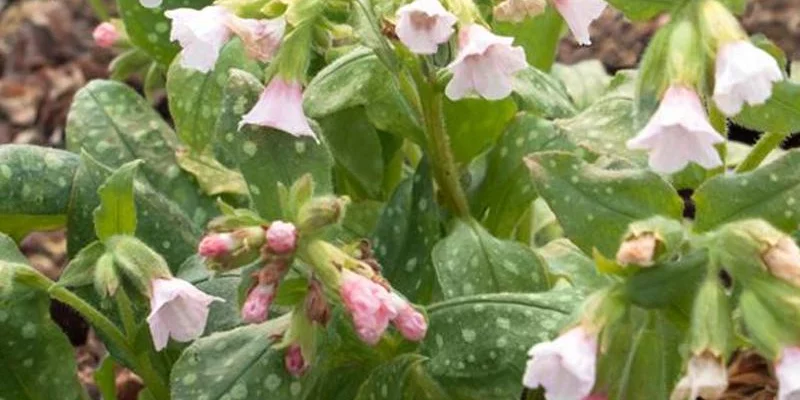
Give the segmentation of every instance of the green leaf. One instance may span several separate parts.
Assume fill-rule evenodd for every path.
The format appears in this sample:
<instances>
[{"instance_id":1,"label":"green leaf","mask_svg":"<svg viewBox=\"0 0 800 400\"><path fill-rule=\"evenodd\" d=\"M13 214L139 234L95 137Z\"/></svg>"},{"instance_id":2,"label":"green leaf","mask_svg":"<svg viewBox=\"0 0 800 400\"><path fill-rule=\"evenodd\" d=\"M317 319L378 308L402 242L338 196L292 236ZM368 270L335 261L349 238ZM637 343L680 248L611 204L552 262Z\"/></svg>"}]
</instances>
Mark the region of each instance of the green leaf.
<instances>
[{"instance_id":1,"label":"green leaf","mask_svg":"<svg viewBox=\"0 0 800 400\"><path fill-rule=\"evenodd\" d=\"M196 253L196 246L202 233L182 211L177 205L153 189L147 183L134 181L134 197L137 213L136 236L163 255L174 271L190 255ZM96 240L96 234L93 228L93 212L101 202L97 190L108 178L112 174L111 170L94 159L87 152L81 155L81 163L75 176L75 187L69 200L69 211L67 224L68 232L68 254L72 258L83 248Z\"/></svg>"},{"instance_id":2,"label":"green leaf","mask_svg":"<svg viewBox=\"0 0 800 400\"><path fill-rule=\"evenodd\" d=\"M427 304L431 299L436 281L436 272L431 261L431 250L441 236L440 215L435 199L430 167L426 160L419 164L413 179L400 184L382 213L373 235L373 242L377 257L383 268L382 272L396 290L400 291L413 302Z\"/></svg>"},{"instance_id":3,"label":"green leaf","mask_svg":"<svg viewBox=\"0 0 800 400\"><path fill-rule=\"evenodd\" d=\"M171 391L173 400L195 400L201 398L209 400L235 399L246 400L266 399L280 400L297 398L302 388L301 383L287 373L284 366L283 351L274 349L271 336L275 334L274 323L269 323L245 326L199 339L187 348L175 364L171 374Z\"/></svg>"},{"instance_id":4,"label":"green leaf","mask_svg":"<svg viewBox=\"0 0 800 400\"><path fill-rule=\"evenodd\" d=\"M355 107L339 111L318 120L323 134L335 160L369 198L380 198L384 172L384 164L380 139L377 132L367 118L363 107Z\"/></svg>"},{"instance_id":5,"label":"green leaf","mask_svg":"<svg viewBox=\"0 0 800 400\"><path fill-rule=\"evenodd\" d=\"M27 145L2 145L0 149L0 189L3 199L0 203L0 231L12 236L15 240L20 241L31 231L56 229L62 227L66 220L67 207L69 195L72 189L73 180L78 164L78 158L73 154L59 150Z\"/></svg>"},{"instance_id":6,"label":"green leaf","mask_svg":"<svg viewBox=\"0 0 800 400\"><path fill-rule=\"evenodd\" d=\"M306 137L298 138L278 130L249 125L245 125L239 130L238 126L242 116L254 105L263 90L263 86L256 77L244 71L233 69L231 73L225 91L222 111L217 126L218 135L223 138L229 153L234 156L247 183L254 207L264 219L282 218L278 193L278 182L289 188L299 178L308 173L312 175L315 185L315 194L331 193L332 189L330 172L332 160L328 150L324 145Z\"/></svg>"},{"instance_id":7,"label":"green leaf","mask_svg":"<svg viewBox=\"0 0 800 400\"><path fill-rule=\"evenodd\" d=\"M137 160L125 164L113 172L99 188L98 193L100 200L100 204L94 212L94 224L97 237L102 241L114 235L133 235L136 230L137 221L134 197L134 189L133 184L136 171L142 162Z\"/></svg>"},{"instance_id":8,"label":"green leaf","mask_svg":"<svg viewBox=\"0 0 800 400\"><path fill-rule=\"evenodd\" d=\"M176 161L181 168L193 175L204 192L209 195L216 195L226 193L245 195L248 193L247 189L247 185L242 176L238 171L231 170L221 163L210 154L208 152L200 154L190 150L184 151L179 150L176 154Z\"/></svg>"},{"instance_id":9,"label":"green leaf","mask_svg":"<svg viewBox=\"0 0 800 400\"><path fill-rule=\"evenodd\" d=\"M212 145L214 138L215 128L220 112L220 105L223 99L223 93L228 77L230 68L238 68L257 75L260 71L259 64L248 57L240 40L235 39L223 47L213 70L207 74L191 69L183 68L178 57L173 61L167 73L166 83L170 112L175 124L175 129L180 139L190 147L194 152L201 153Z\"/></svg>"},{"instance_id":10,"label":"green leaf","mask_svg":"<svg viewBox=\"0 0 800 400\"><path fill-rule=\"evenodd\" d=\"M420 353L430 358L426 366L428 372L455 400L473 400L518 399L522 390L522 377L529 348L539 342L552 339L568 320L568 316L581 300L581 296L572 291L556 291L536 294L498 294L463 297L435 304L427 308L430 321L427 335L420 348Z\"/></svg>"},{"instance_id":11,"label":"green leaf","mask_svg":"<svg viewBox=\"0 0 800 400\"><path fill-rule=\"evenodd\" d=\"M509 125L501 138L488 154L486 174L473 200L473 215L482 215L482 224L494 235L501 238L510 238L520 218L536 197L536 192L531 183L529 173L523 162L523 157L531 153L547 150L572 150L576 148L564 134L556 130L552 122L528 113L521 113Z\"/></svg>"},{"instance_id":12,"label":"green leaf","mask_svg":"<svg viewBox=\"0 0 800 400\"><path fill-rule=\"evenodd\" d=\"M465 221L457 220L450 234L434 247L432 255L439 281L446 298L485 293L510 292L533 292L546 290L549 286L546 266L543 260L529 248L517 242L499 240L490 235L480 224L473 220Z\"/></svg>"},{"instance_id":13,"label":"green leaf","mask_svg":"<svg viewBox=\"0 0 800 400\"><path fill-rule=\"evenodd\" d=\"M448 400L450 396L428 374L425 370L426 357L415 354L403 354L373 370L369 377L361 386L354 400L371 400L379 398L389 400Z\"/></svg>"},{"instance_id":14,"label":"green leaf","mask_svg":"<svg viewBox=\"0 0 800 400\"><path fill-rule=\"evenodd\" d=\"M544 152L529 156L526 160L538 193L553 211L568 237L586 253L591 253L594 248L607 255L616 254L623 235L631 222L657 215L678 219L682 217L683 201L670 185L658 175L650 171L634 169L608 170L586 163L574 155L558 152Z\"/></svg>"},{"instance_id":15,"label":"green leaf","mask_svg":"<svg viewBox=\"0 0 800 400\"><path fill-rule=\"evenodd\" d=\"M592 104L603 95L611 82L611 78L606 71L602 63L598 60L587 60L571 65L556 64L553 68L552 75L559 79L564 85L570 97L577 108L583 110Z\"/></svg>"},{"instance_id":16,"label":"green leaf","mask_svg":"<svg viewBox=\"0 0 800 400\"><path fill-rule=\"evenodd\" d=\"M751 218L762 218L778 228L787 232L796 230L800 220L796 202L800 199L800 177L796 172L800 165L800 150L791 150L775 161L751 172L733 175L719 175L698 188L693 197L696 205L696 214L695 229L701 232L708 231L729 222Z\"/></svg>"},{"instance_id":17,"label":"green leaf","mask_svg":"<svg viewBox=\"0 0 800 400\"><path fill-rule=\"evenodd\" d=\"M786 135L800 131L800 83L796 83L789 80L774 83L772 95L765 104L758 106L745 105L742 110L734 119L736 123L752 130L782 134Z\"/></svg>"},{"instance_id":18,"label":"green leaf","mask_svg":"<svg viewBox=\"0 0 800 400\"><path fill-rule=\"evenodd\" d=\"M46 293L22 284L12 284L9 290L0 290L0 357L3 361L0 365L0 373L4 378L0 380L0 392L4 398L24 400L56 399L75 400L83 399L85 395L82 387L77 379L74 352L71 344L58 326L50 318L50 300ZM7 268L29 268L24 257L19 253L13 241L7 236L0 234L0 271Z\"/></svg>"},{"instance_id":19,"label":"green leaf","mask_svg":"<svg viewBox=\"0 0 800 400\"><path fill-rule=\"evenodd\" d=\"M414 116L415 112L401 95L394 77L371 50L363 48L357 48L324 68L312 79L304 93L304 108L310 118L320 118L356 106L365 106L368 118L377 129L405 137L418 143L424 143L424 138L419 121Z\"/></svg>"},{"instance_id":20,"label":"green leaf","mask_svg":"<svg viewBox=\"0 0 800 400\"><path fill-rule=\"evenodd\" d=\"M490 101L482 99L471 99L467 98L455 102L446 99L443 105L446 129L455 161L461 163L467 163L494 143L503 132L509 122L513 119L517 109L516 105L512 99L508 98L498 101Z\"/></svg>"},{"instance_id":21,"label":"green leaf","mask_svg":"<svg viewBox=\"0 0 800 400\"><path fill-rule=\"evenodd\" d=\"M500 22L495 21L493 24L494 30L497 34L514 37L514 45L522 46L525 51L526 59L531 66L543 71L549 71L555 60L564 25L563 20L555 7L547 7L543 13L535 17L526 19L520 23Z\"/></svg>"},{"instance_id":22,"label":"green leaf","mask_svg":"<svg viewBox=\"0 0 800 400\"><path fill-rule=\"evenodd\" d=\"M80 250L77 255L72 258L67 266L59 277L58 284L67 287L77 287L92 284L94 277L95 265L100 257L107 251L105 247L100 241L95 241Z\"/></svg>"},{"instance_id":23,"label":"green leaf","mask_svg":"<svg viewBox=\"0 0 800 400\"><path fill-rule=\"evenodd\" d=\"M519 108L523 111L529 111L545 118L565 118L574 115L577 111L561 83L551 76L533 67L530 67L515 74L512 83Z\"/></svg>"},{"instance_id":24,"label":"green leaf","mask_svg":"<svg viewBox=\"0 0 800 400\"><path fill-rule=\"evenodd\" d=\"M164 65L168 65L178 52L179 48L176 43L172 43L170 39L170 31L171 21L164 16L164 11L176 8L186 7L199 9L211 4L211 0L163 0L159 7L153 8L146 8L137 0L117 0L117 6L125 26L125 30L131 42Z\"/></svg>"},{"instance_id":25,"label":"green leaf","mask_svg":"<svg viewBox=\"0 0 800 400\"><path fill-rule=\"evenodd\" d=\"M599 358L595 392L607 394L610 399L647 400L652 399L668 399L678 379L682 366L680 346L684 334L659 311L646 311L632 307L621 320L606 328L602 336L604 342L599 345L605 350Z\"/></svg>"},{"instance_id":26,"label":"green leaf","mask_svg":"<svg viewBox=\"0 0 800 400\"><path fill-rule=\"evenodd\" d=\"M66 129L67 149L80 154L81 148L102 163L113 168L137 159L145 161L141 169L141 176L153 187L178 204L183 211L198 225L202 225L217 212L212 198L203 195L191 175L181 170L176 161L175 151L182 146L175 133L152 107L130 87L118 82L97 80L89 83L76 94L68 116Z\"/></svg>"},{"instance_id":27,"label":"green leaf","mask_svg":"<svg viewBox=\"0 0 800 400\"><path fill-rule=\"evenodd\" d=\"M608 3L614 8L620 11L629 19L635 21L641 21L648 20L662 13L669 11L681 4L681 0L609 0Z\"/></svg>"},{"instance_id":28,"label":"green leaf","mask_svg":"<svg viewBox=\"0 0 800 400\"><path fill-rule=\"evenodd\" d=\"M545 260L549 268L550 274L567 279L572 285L576 289L586 293L605 287L609 284L609 280L604 276L599 274L596 269L594 261L584 253L574 244L567 239L561 238L550 242L537 250L538 254Z\"/></svg>"}]
</instances>

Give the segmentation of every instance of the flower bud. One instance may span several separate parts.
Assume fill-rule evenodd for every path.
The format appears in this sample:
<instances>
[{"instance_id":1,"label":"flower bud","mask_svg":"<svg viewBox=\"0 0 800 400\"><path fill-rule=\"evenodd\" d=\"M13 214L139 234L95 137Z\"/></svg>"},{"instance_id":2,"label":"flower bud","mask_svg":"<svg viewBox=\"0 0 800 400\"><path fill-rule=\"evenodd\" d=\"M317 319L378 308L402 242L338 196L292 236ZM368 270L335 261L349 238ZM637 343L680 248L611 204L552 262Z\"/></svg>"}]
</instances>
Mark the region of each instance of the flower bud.
<instances>
[{"instance_id":1,"label":"flower bud","mask_svg":"<svg viewBox=\"0 0 800 400\"><path fill-rule=\"evenodd\" d=\"M699 398L706 400L717 400L722 396L728 385L727 371L721 359L709 353L705 353L698 355L693 355L689 362L687 374L681 379L671 395L670 400L693 400Z\"/></svg>"},{"instance_id":2,"label":"flower bud","mask_svg":"<svg viewBox=\"0 0 800 400\"><path fill-rule=\"evenodd\" d=\"M274 298L276 285L277 284L258 284L250 290L242 307L241 314L242 320L246 323L260 323L268 320L269 308Z\"/></svg>"},{"instance_id":3,"label":"flower bud","mask_svg":"<svg viewBox=\"0 0 800 400\"><path fill-rule=\"evenodd\" d=\"M330 307L325 297L321 283L315 279L310 282L307 294L304 303L304 308L309 320L318 323L323 326L327 325L330 318Z\"/></svg>"},{"instance_id":4,"label":"flower bud","mask_svg":"<svg viewBox=\"0 0 800 400\"><path fill-rule=\"evenodd\" d=\"M114 295L120 284L116 269L114 265L113 255L109 253L105 253L97 260L93 276L95 289L100 295L106 297Z\"/></svg>"},{"instance_id":5,"label":"flower bud","mask_svg":"<svg viewBox=\"0 0 800 400\"><path fill-rule=\"evenodd\" d=\"M394 319L398 314L389 291L382 286L363 276L344 269L341 278L340 294L346 309L351 314L357 335L366 343L370 345L377 344L388 325L390 320Z\"/></svg>"},{"instance_id":6,"label":"flower bud","mask_svg":"<svg viewBox=\"0 0 800 400\"><path fill-rule=\"evenodd\" d=\"M284 359L287 372L294 377L298 378L304 374L308 367L308 365L303 356L301 347L296 344L291 344L286 350Z\"/></svg>"},{"instance_id":7,"label":"flower bud","mask_svg":"<svg viewBox=\"0 0 800 400\"><path fill-rule=\"evenodd\" d=\"M238 247L240 243L234 239L233 235L229 233L222 233L218 234L211 234L203 237L198 247L198 254L203 257L214 258L222 257L230 254Z\"/></svg>"},{"instance_id":8,"label":"flower bud","mask_svg":"<svg viewBox=\"0 0 800 400\"><path fill-rule=\"evenodd\" d=\"M237 229L231 232L209 234L203 238L198 246L198 254L204 257L210 269L217 271L224 271L236 268L254 261L259 257L261 248L266 242L266 237L264 229L259 226L251 226Z\"/></svg>"},{"instance_id":9,"label":"flower bud","mask_svg":"<svg viewBox=\"0 0 800 400\"><path fill-rule=\"evenodd\" d=\"M657 241L655 237L652 233L644 233L642 235L626 239L621 245L617 253L616 258L617 262L623 266L632 264L644 267L652 266L656 248Z\"/></svg>"},{"instance_id":10,"label":"flower bud","mask_svg":"<svg viewBox=\"0 0 800 400\"><path fill-rule=\"evenodd\" d=\"M428 325L424 315L412 307L408 302L401 298L396 294L392 293L392 297L397 311L397 316L392 320L393 324L403 337L411 341L420 342L425 336L427 331Z\"/></svg>"},{"instance_id":11,"label":"flower bud","mask_svg":"<svg viewBox=\"0 0 800 400\"><path fill-rule=\"evenodd\" d=\"M632 264L642 267L649 267L659 260L670 257L676 253L684 244L686 235L683 227L679 221L657 216L648 219L631 223L616 256L617 262L624 266Z\"/></svg>"},{"instance_id":12,"label":"flower bud","mask_svg":"<svg viewBox=\"0 0 800 400\"><path fill-rule=\"evenodd\" d=\"M136 237L119 235L108 238L106 242L106 246L108 250L113 256L115 266L144 294L150 296L151 282L155 279L168 279L172 277L168 264L161 255L153 250Z\"/></svg>"},{"instance_id":13,"label":"flower bud","mask_svg":"<svg viewBox=\"0 0 800 400\"><path fill-rule=\"evenodd\" d=\"M530 17L534 17L544 12L544 10L547 4L545 0L506 0L495 6L492 13L497 21L519 23L525 19Z\"/></svg>"},{"instance_id":14,"label":"flower bud","mask_svg":"<svg viewBox=\"0 0 800 400\"><path fill-rule=\"evenodd\" d=\"M792 285L800 287L800 249L791 237L784 236L766 250L762 255L762 259L768 270L772 275L776 277L792 284Z\"/></svg>"},{"instance_id":15,"label":"flower bud","mask_svg":"<svg viewBox=\"0 0 800 400\"><path fill-rule=\"evenodd\" d=\"M545 396L549 399L583 399L589 395L594 385L596 377L597 345L597 336L580 326L572 329L550 342L542 342L535 345L529 350L528 354L531 358L527 363L522 383L527 387L534 388L541 386L545 389Z\"/></svg>"},{"instance_id":16,"label":"flower bud","mask_svg":"<svg viewBox=\"0 0 800 400\"><path fill-rule=\"evenodd\" d=\"M266 232L266 239L268 248L275 254L281 255L295 252L298 235L297 229L293 224L281 221L273 221L270 225Z\"/></svg>"},{"instance_id":17,"label":"flower bud","mask_svg":"<svg viewBox=\"0 0 800 400\"><path fill-rule=\"evenodd\" d=\"M115 25L109 22L102 22L95 28L92 34L95 44L100 47L105 48L109 48L113 46L117 41L121 37Z\"/></svg>"},{"instance_id":18,"label":"flower bud","mask_svg":"<svg viewBox=\"0 0 800 400\"><path fill-rule=\"evenodd\" d=\"M313 233L333 224L338 224L344 216L346 206L349 202L349 198L345 196L341 197L329 196L315 197L303 205L298 212L298 224L300 232L306 232Z\"/></svg>"},{"instance_id":19,"label":"flower bud","mask_svg":"<svg viewBox=\"0 0 800 400\"><path fill-rule=\"evenodd\" d=\"M794 347L786 347L781 350L779 357L775 364L775 372L778 382L778 391L777 400L792 400L800 397L800 347L792 346Z\"/></svg>"}]
</instances>

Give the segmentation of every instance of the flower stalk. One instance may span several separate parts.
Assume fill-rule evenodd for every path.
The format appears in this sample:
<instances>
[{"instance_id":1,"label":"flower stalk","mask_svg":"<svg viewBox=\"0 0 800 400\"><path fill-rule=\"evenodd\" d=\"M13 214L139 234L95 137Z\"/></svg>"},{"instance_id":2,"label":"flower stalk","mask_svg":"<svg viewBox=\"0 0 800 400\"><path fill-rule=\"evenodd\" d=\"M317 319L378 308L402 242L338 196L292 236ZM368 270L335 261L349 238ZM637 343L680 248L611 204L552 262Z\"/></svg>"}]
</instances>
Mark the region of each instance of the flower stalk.
<instances>
[{"instance_id":1,"label":"flower stalk","mask_svg":"<svg viewBox=\"0 0 800 400\"><path fill-rule=\"evenodd\" d=\"M735 172L742 173L750 171L758 167L772 151L779 147L785 138L785 135L772 132L767 132L762 135L743 161L736 167Z\"/></svg>"}]
</instances>

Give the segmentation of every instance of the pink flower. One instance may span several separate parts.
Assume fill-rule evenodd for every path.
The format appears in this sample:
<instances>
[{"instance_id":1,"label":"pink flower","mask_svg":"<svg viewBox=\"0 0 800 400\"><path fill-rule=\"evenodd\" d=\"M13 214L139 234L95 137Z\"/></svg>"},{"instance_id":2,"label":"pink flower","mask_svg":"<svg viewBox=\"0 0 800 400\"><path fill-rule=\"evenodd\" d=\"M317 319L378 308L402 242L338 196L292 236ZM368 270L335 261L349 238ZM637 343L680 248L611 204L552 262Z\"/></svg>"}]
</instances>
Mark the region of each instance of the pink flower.
<instances>
[{"instance_id":1,"label":"pink flower","mask_svg":"<svg viewBox=\"0 0 800 400\"><path fill-rule=\"evenodd\" d=\"M710 354L703 354L701 355L695 355L689 360L687 375L682 378L678 383L671 396L671 400L681 400L701 398L708 400L715 400L720 398L725 391L728 385L727 372L725 367L721 360Z\"/></svg>"},{"instance_id":2,"label":"pink flower","mask_svg":"<svg viewBox=\"0 0 800 400\"><path fill-rule=\"evenodd\" d=\"M213 258L225 256L234 250L238 245L237 240L229 233L222 233L218 234L211 234L203 237L198 247L198 254L204 257Z\"/></svg>"},{"instance_id":3,"label":"pink flower","mask_svg":"<svg viewBox=\"0 0 800 400\"><path fill-rule=\"evenodd\" d=\"M737 115L745 103L752 106L763 104L772 96L772 84L783 79L783 74L775 59L769 54L755 46L746 40L725 44L717 54L716 63L715 84L713 98L719 109L729 116Z\"/></svg>"},{"instance_id":4,"label":"pink flower","mask_svg":"<svg viewBox=\"0 0 800 400\"><path fill-rule=\"evenodd\" d=\"M439 44L447 42L454 31L453 26L457 20L455 16L447 11L438 0L417 0L412 3L400 7L397 12L397 24L395 30L400 41L416 54L435 54Z\"/></svg>"},{"instance_id":5,"label":"pink flower","mask_svg":"<svg viewBox=\"0 0 800 400\"><path fill-rule=\"evenodd\" d=\"M582 45L590 45L591 41L589 31L590 24L601 15L607 5L605 1L601 0L553 0L554 5L564 19L577 42Z\"/></svg>"},{"instance_id":6,"label":"pink flower","mask_svg":"<svg viewBox=\"0 0 800 400\"><path fill-rule=\"evenodd\" d=\"M404 338L411 341L420 341L425 337L428 326L426 319L420 312L415 309L406 301L392 292L392 298L394 302L394 306L397 311L397 315L392 321L394 325Z\"/></svg>"},{"instance_id":7,"label":"pink flower","mask_svg":"<svg viewBox=\"0 0 800 400\"><path fill-rule=\"evenodd\" d=\"M273 221L270 225L266 232L267 245L272 252L276 254L287 254L295 251L298 234L296 227L292 224L281 221Z\"/></svg>"},{"instance_id":8,"label":"pink flower","mask_svg":"<svg viewBox=\"0 0 800 400\"><path fill-rule=\"evenodd\" d=\"M308 365L305 360L300 346L296 344L292 344L287 348L284 359L287 372L294 377L297 378L303 375L308 367Z\"/></svg>"},{"instance_id":9,"label":"pink flower","mask_svg":"<svg viewBox=\"0 0 800 400\"><path fill-rule=\"evenodd\" d=\"M596 336L585 331L583 327L579 326L568 331L551 342L544 342L534 345L528 353L532 358L528 361L522 383L529 388L544 387L546 400L579 399L589 396L595 382L597 350L597 340Z\"/></svg>"},{"instance_id":10,"label":"pink flower","mask_svg":"<svg viewBox=\"0 0 800 400\"><path fill-rule=\"evenodd\" d=\"M111 23L107 22L103 22L96 27L93 32L93 38L96 45L103 48L109 48L113 46L116 42L119 39L120 35L116 27Z\"/></svg>"},{"instance_id":11,"label":"pink flower","mask_svg":"<svg viewBox=\"0 0 800 400\"><path fill-rule=\"evenodd\" d=\"M785 347L782 351L775 365L775 371L779 386L777 400L794 400L800 398L800 347Z\"/></svg>"},{"instance_id":12,"label":"pink flower","mask_svg":"<svg viewBox=\"0 0 800 400\"><path fill-rule=\"evenodd\" d=\"M249 56L263 62L267 62L271 60L277 51L280 45L284 34L286 23L283 17L272 19L263 19L263 20L239 18L235 16L231 16L228 20L228 27L237 35L242 39L246 50Z\"/></svg>"},{"instance_id":13,"label":"pink flower","mask_svg":"<svg viewBox=\"0 0 800 400\"><path fill-rule=\"evenodd\" d=\"M151 281L152 291L150 301L151 311L147 319L156 350L160 350L166 347L169 338L182 342L190 341L200 336L205 327L209 311L209 305L214 301L225 301L220 298L207 295L188 282L175 278L155 279Z\"/></svg>"},{"instance_id":14,"label":"pink flower","mask_svg":"<svg viewBox=\"0 0 800 400\"><path fill-rule=\"evenodd\" d=\"M658 109L644 128L637 136L626 143L629 149L644 149L650 151L649 162L651 168L656 171L666 173L672 173L682 170L690 162L694 162L706 168L712 168L722 165L720 157L713 145L723 142L723 138L711 126L699 97L692 89L682 86L673 85L666 92Z\"/></svg>"},{"instance_id":15,"label":"pink flower","mask_svg":"<svg viewBox=\"0 0 800 400\"><path fill-rule=\"evenodd\" d=\"M287 81L275 76L270 82L262 93L258 101L250 111L244 115L240 123L240 129L245 124L252 124L275 128L298 137L305 136L316 138L309 125L303 110L302 101L302 87L298 81Z\"/></svg>"},{"instance_id":16,"label":"pink flower","mask_svg":"<svg viewBox=\"0 0 800 400\"><path fill-rule=\"evenodd\" d=\"M394 319L397 315L397 311L393 303L392 297L387 289L365 277L345 269L342 273L340 293L346 308L352 317L356 332L363 341L371 346L377 344L388 325L390 320Z\"/></svg>"},{"instance_id":17,"label":"pink flower","mask_svg":"<svg viewBox=\"0 0 800 400\"><path fill-rule=\"evenodd\" d=\"M268 320L269 308L275 296L276 284L259 284L251 289L242 307L241 314L242 320L247 323L260 323Z\"/></svg>"},{"instance_id":18,"label":"pink flower","mask_svg":"<svg viewBox=\"0 0 800 400\"><path fill-rule=\"evenodd\" d=\"M230 37L231 33L226 22L232 14L222 6L208 6L200 10L188 8L179 8L166 11L163 15L172 20L172 28L170 37L171 41L178 41L182 49L180 61L183 67L196 70L204 73L210 71L214 66L219 56L221 49Z\"/></svg>"},{"instance_id":19,"label":"pink flower","mask_svg":"<svg viewBox=\"0 0 800 400\"><path fill-rule=\"evenodd\" d=\"M512 88L511 79L514 73L524 69L528 66L523 49L519 47L512 47L513 38L495 35L479 24L474 24L462 29L460 33L460 50L457 57L449 66L453 73L453 77L446 87L445 94L452 100L457 100L466 96L473 90L486 99L495 100L504 98L511 94Z\"/></svg>"}]
</instances>

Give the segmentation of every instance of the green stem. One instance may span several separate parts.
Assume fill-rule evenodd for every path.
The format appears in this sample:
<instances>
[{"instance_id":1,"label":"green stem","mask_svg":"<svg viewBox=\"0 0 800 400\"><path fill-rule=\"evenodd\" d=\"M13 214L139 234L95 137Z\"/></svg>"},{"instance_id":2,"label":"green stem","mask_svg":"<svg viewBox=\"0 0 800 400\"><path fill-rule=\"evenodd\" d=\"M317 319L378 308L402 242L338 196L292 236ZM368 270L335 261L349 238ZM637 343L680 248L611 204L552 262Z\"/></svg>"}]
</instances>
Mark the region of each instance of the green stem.
<instances>
[{"instance_id":1,"label":"green stem","mask_svg":"<svg viewBox=\"0 0 800 400\"><path fill-rule=\"evenodd\" d=\"M727 170L728 154L728 150L727 146L728 142L728 124L726 116L715 106L713 104L708 107L709 120L712 126L722 135L725 140L716 146L723 165L710 171L710 175L713 176L723 173Z\"/></svg>"},{"instance_id":2,"label":"green stem","mask_svg":"<svg viewBox=\"0 0 800 400\"><path fill-rule=\"evenodd\" d=\"M449 139L445 130L443 108L443 95L440 91L435 89L435 75L427 82L417 82L423 109L428 153L430 157L435 178L448 206L457 217L468 217L470 213L468 202L459 180L459 175L449 143Z\"/></svg>"},{"instance_id":3,"label":"green stem","mask_svg":"<svg viewBox=\"0 0 800 400\"><path fill-rule=\"evenodd\" d=\"M90 6L95 14L99 20L103 21L107 21L110 19L110 15L105 5L102 0L89 0Z\"/></svg>"},{"instance_id":4,"label":"green stem","mask_svg":"<svg viewBox=\"0 0 800 400\"><path fill-rule=\"evenodd\" d=\"M757 168L771 152L777 148L785 138L785 135L769 132L767 132L762 135L743 161L736 167L735 171L738 173L746 172Z\"/></svg>"}]
</instances>

